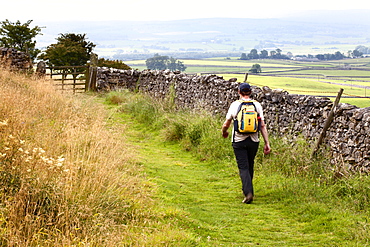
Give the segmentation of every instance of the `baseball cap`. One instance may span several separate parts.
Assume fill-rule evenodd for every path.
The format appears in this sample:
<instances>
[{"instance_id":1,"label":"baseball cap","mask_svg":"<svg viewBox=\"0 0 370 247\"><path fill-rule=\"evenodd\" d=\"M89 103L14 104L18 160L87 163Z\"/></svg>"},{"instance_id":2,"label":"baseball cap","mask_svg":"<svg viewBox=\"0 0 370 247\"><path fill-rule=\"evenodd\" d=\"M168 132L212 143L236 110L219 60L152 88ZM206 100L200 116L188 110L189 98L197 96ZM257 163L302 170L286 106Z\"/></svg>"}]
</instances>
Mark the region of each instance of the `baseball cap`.
<instances>
[{"instance_id":1,"label":"baseball cap","mask_svg":"<svg viewBox=\"0 0 370 247\"><path fill-rule=\"evenodd\" d=\"M249 84L247 83L241 83L239 86L239 91L242 92L247 92L251 91L251 88Z\"/></svg>"}]
</instances>

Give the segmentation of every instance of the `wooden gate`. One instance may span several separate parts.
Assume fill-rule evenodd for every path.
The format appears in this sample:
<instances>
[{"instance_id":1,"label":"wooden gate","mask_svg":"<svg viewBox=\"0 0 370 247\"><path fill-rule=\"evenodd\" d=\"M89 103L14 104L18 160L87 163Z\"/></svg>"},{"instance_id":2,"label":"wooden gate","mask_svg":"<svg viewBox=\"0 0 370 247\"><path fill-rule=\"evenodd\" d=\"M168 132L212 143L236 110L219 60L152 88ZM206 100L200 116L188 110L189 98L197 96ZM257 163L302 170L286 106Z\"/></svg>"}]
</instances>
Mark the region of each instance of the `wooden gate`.
<instances>
[{"instance_id":1,"label":"wooden gate","mask_svg":"<svg viewBox=\"0 0 370 247\"><path fill-rule=\"evenodd\" d=\"M90 65L80 66L52 66L46 67L46 63L43 61L38 62L36 73L43 75L48 74L52 80L57 82L56 86L57 86L62 90L70 90L74 93L79 92L85 92L89 90L95 91L96 90L98 55L94 53L90 53Z\"/></svg>"},{"instance_id":2,"label":"wooden gate","mask_svg":"<svg viewBox=\"0 0 370 247\"><path fill-rule=\"evenodd\" d=\"M50 78L57 82L56 86L62 90L69 90L74 92L72 93L80 92L84 92L88 90L89 77L90 75L89 70L89 66L54 66L52 67L46 67L50 72Z\"/></svg>"}]
</instances>

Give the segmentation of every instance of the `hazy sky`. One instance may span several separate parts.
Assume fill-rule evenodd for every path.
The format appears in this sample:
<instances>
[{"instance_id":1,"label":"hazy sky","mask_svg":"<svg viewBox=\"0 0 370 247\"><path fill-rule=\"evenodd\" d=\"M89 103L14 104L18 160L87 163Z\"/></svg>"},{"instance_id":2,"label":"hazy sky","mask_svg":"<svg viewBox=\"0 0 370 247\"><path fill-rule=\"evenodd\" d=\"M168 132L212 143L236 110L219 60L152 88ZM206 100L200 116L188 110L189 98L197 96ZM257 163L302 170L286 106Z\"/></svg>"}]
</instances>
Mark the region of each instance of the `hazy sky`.
<instances>
[{"instance_id":1,"label":"hazy sky","mask_svg":"<svg viewBox=\"0 0 370 247\"><path fill-rule=\"evenodd\" d=\"M295 14L298 12L308 10L335 10L358 9L370 9L370 1L358 0L308 0L304 1L290 0L262 0L258 1L244 0L218 1L186 0L182 1L170 0L60 0L8 0L0 2L1 16L0 21L7 19L13 22L20 20L22 23L28 20L33 20L38 23L42 21L83 20L96 20L100 21L109 20L167 20L218 17L253 18L261 18L278 17Z\"/></svg>"}]
</instances>

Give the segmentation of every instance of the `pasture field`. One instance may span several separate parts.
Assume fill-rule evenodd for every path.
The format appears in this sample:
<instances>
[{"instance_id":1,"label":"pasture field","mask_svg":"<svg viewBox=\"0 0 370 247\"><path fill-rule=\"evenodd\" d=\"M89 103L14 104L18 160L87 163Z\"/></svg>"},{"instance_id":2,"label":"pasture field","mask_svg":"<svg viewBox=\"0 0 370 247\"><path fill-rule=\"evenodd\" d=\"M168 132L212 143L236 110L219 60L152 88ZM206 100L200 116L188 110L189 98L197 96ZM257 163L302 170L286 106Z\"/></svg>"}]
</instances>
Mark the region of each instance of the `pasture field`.
<instances>
[{"instance_id":1,"label":"pasture field","mask_svg":"<svg viewBox=\"0 0 370 247\"><path fill-rule=\"evenodd\" d=\"M292 60L291 63L275 60L240 60L237 58L232 58L228 59L224 58L213 58L211 59L203 59L199 60L191 59L177 59L183 62L187 66L191 67L196 66L202 67L203 66L210 66L229 67L238 66L243 67L250 68L253 64L258 63L265 66L278 68L285 67L294 67L299 68L302 66L295 64ZM136 66L145 66L145 60L133 60L131 61L125 61L126 64L132 66L130 67L136 68Z\"/></svg>"},{"instance_id":2,"label":"pasture field","mask_svg":"<svg viewBox=\"0 0 370 247\"><path fill-rule=\"evenodd\" d=\"M331 97L332 100L334 100L340 88L344 88L344 91L340 102L344 103L348 103L360 107L370 107L370 98L365 98L370 96L370 88L360 88L351 86L347 86L325 83L319 80L311 79L296 78L280 77L268 76L248 75L248 82L252 85L260 87L267 86L273 89L283 89L287 91L291 94L311 95L316 96ZM244 75L234 74L222 74L225 80L227 80L234 77L238 79L237 81L244 81ZM360 98L351 98L354 96L358 97Z\"/></svg>"},{"instance_id":3,"label":"pasture field","mask_svg":"<svg viewBox=\"0 0 370 247\"><path fill-rule=\"evenodd\" d=\"M367 80L370 80L370 72L366 70L338 70L334 69L330 70L326 69L327 70L313 69L305 69L301 71L294 71L294 73L289 71L279 72L275 73L281 75L287 74L291 74L299 76L300 75L317 75L326 76L345 77L349 79L358 78L367 78ZM262 72L267 72L264 70L262 70Z\"/></svg>"},{"instance_id":4,"label":"pasture field","mask_svg":"<svg viewBox=\"0 0 370 247\"><path fill-rule=\"evenodd\" d=\"M188 59L184 60L178 59L183 62L187 67L186 73L196 73L219 72L233 72L244 73L248 71L256 62L246 61L236 59L230 59L221 58L217 59L208 59L196 60ZM286 64L274 63L267 61L263 66L271 71L280 70L299 69L301 67L294 64ZM145 60L135 60L133 61L125 61L125 63L135 69L141 70L146 69Z\"/></svg>"},{"instance_id":5,"label":"pasture field","mask_svg":"<svg viewBox=\"0 0 370 247\"><path fill-rule=\"evenodd\" d=\"M331 97L335 97L340 88L344 88L344 93L342 97L341 102L355 105L359 107L366 107L370 106L370 88L370 58L346 59L347 60L311 62L303 61L262 59L260 60L240 60L236 57L225 58L225 57L197 60L182 60L187 68L185 73L208 74L216 74L224 77L225 81L231 78L237 78L239 82L244 81L244 74L249 71L253 64L259 63L263 72L259 75L249 75L248 80L252 85L260 86L267 86L273 89L283 89L292 94L299 94ZM133 68L141 70L146 69L145 60L138 60L125 62Z\"/></svg>"},{"instance_id":6,"label":"pasture field","mask_svg":"<svg viewBox=\"0 0 370 247\"><path fill-rule=\"evenodd\" d=\"M365 67L370 67L370 56L365 58L348 59L338 60L323 61L315 62L307 61L285 60L268 59L246 60L251 62L252 63L258 63L262 64L266 63L275 64L294 64L298 66L305 67L315 66L336 67L345 64L349 64L354 67L364 66ZM204 60L229 60L221 57L220 58L216 58L206 59ZM240 58L236 57L233 57L228 61L233 60L237 60Z\"/></svg>"},{"instance_id":7,"label":"pasture field","mask_svg":"<svg viewBox=\"0 0 370 247\"><path fill-rule=\"evenodd\" d=\"M222 58L224 59L214 59L194 60L183 60L184 64L192 66L197 65L208 65L229 66L237 66L250 68L253 64L257 63L256 60L248 60L228 59ZM301 66L294 65L296 64L284 63L274 63L273 60L265 60L263 64L264 66L269 67L275 67L277 68L286 67L290 68L291 67L299 68Z\"/></svg>"}]
</instances>

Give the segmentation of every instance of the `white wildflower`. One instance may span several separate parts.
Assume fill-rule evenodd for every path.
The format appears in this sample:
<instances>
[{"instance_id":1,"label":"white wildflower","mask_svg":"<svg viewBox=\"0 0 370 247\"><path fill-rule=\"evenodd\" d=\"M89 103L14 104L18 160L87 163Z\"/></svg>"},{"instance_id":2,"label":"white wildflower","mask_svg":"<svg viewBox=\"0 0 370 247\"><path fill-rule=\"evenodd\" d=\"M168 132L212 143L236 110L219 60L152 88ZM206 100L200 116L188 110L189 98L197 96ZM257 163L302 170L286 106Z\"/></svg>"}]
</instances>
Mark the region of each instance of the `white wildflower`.
<instances>
[{"instance_id":1,"label":"white wildflower","mask_svg":"<svg viewBox=\"0 0 370 247\"><path fill-rule=\"evenodd\" d=\"M40 156L42 154L45 153L45 152L46 151L41 148L33 148L33 153L37 153L37 151Z\"/></svg>"},{"instance_id":2,"label":"white wildflower","mask_svg":"<svg viewBox=\"0 0 370 247\"><path fill-rule=\"evenodd\" d=\"M64 159L61 155L60 157L58 157L57 161L61 163L64 162L65 158Z\"/></svg>"},{"instance_id":3,"label":"white wildflower","mask_svg":"<svg viewBox=\"0 0 370 247\"><path fill-rule=\"evenodd\" d=\"M46 161L47 163L49 159L47 157L43 156L40 157L42 161L46 163Z\"/></svg>"},{"instance_id":4,"label":"white wildflower","mask_svg":"<svg viewBox=\"0 0 370 247\"><path fill-rule=\"evenodd\" d=\"M3 120L5 121L0 121L0 126L4 126L8 125L8 120Z\"/></svg>"}]
</instances>

